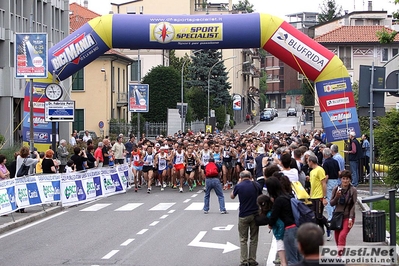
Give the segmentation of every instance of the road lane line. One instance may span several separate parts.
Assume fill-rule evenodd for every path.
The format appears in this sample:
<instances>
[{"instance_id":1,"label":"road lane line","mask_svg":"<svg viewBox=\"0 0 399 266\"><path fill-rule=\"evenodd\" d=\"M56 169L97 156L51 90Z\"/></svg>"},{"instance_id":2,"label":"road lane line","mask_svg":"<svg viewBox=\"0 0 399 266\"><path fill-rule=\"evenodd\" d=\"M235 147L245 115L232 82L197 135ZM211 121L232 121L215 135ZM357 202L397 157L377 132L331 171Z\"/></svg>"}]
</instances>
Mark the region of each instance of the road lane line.
<instances>
[{"instance_id":1,"label":"road lane line","mask_svg":"<svg viewBox=\"0 0 399 266\"><path fill-rule=\"evenodd\" d=\"M19 232L34 226L43 222L47 221L65 213L69 212L67 211L63 211L59 213L57 213L49 217L41 219L37 221L26 225L14 230L4 234L0 236L0 240L1 239Z\"/></svg>"},{"instance_id":2,"label":"road lane line","mask_svg":"<svg viewBox=\"0 0 399 266\"><path fill-rule=\"evenodd\" d=\"M148 231L148 229L143 229L137 233L137 235L141 235Z\"/></svg>"},{"instance_id":3,"label":"road lane line","mask_svg":"<svg viewBox=\"0 0 399 266\"><path fill-rule=\"evenodd\" d=\"M173 206L176 203L160 203L158 204L149 210L152 211L159 211L166 210Z\"/></svg>"},{"instance_id":4,"label":"road lane line","mask_svg":"<svg viewBox=\"0 0 399 266\"><path fill-rule=\"evenodd\" d=\"M89 207L85 208L79 211L86 212L92 212L97 211L106 207L112 204L106 204L99 203L95 204Z\"/></svg>"},{"instance_id":5,"label":"road lane line","mask_svg":"<svg viewBox=\"0 0 399 266\"><path fill-rule=\"evenodd\" d=\"M114 211L131 211L144 204L142 203L128 203L117 209Z\"/></svg>"},{"instance_id":6,"label":"road lane line","mask_svg":"<svg viewBox=\"0 0 399 266\"><path fill-rule=\"evenodd\" d=\"M164 215L159 218L160 219L164 219L168 217L168 215Z\"/></svg>"},{"instance_id":7,"label":"road lane line","mask_svg":"<svg viewBox=\"0 0 399 266\"><path fill-rule=\"evenodd\" d=\"M101 258L104 259L109 259L117 253L120 251L118 250L112 250L112 251L108 253L108 254Z\"/></svg>"},{"instance_id":8,"label":"road lane line","mask_svg":"<svg viewBox=\"0 0 399 266\"><path fill-rule=\"evenodd\" d=\"M169 214L171 214L175 212L175 210L172 210L168 211Z\"/></svg>"},{"instance_id":9,"label":"road lane line","mask_svg":"<svg viewBox=\"0 0 399 266\"><path fill-rule=\"evenodd\" d=\"M187 203L192 200L190 199L185 199L187 200L183 201L183 203Z\"/></svg>"},{"instance_id":10,"label":"road lane line","mask_svg":"<svg viewBox=\"0 0 399 266\"><path fill-rule=\"evenodd\" d=\"M272 241L268 256L267 262L267 266L273 266L276 265L272 262L275 260L277 251L277 245L275 237L273 235L272 240Z\"/></svg>"},{"instance_id":11,"label":"road lane line","mask_svg":"<svg viewBox=\"0 0 399 266\"><path fill-rule=\"evenodd\" d=\"M127 240L120 245L121 246L127 246L128 245L136 239L129 239Z\"/></svg>"},{"instance_id":12,"label":"road lane line","mask_svg":"<svg viewBox=\"0 0 399 266\"><path fill-rule=\"evenodd\" d=\"M193 198L198 196L198 194L195 194L191 196Z\"/></svg>"},{"instance_id":13,"label":"road lane line","mask_svg":"<svg viewBox=\"0 0 399 266\"><path fill-rule=\"evenodd\" d=\"M160 221L155 221L148 226L154 226L158 224L159 222Z\"/></svg>"}]
</instances>

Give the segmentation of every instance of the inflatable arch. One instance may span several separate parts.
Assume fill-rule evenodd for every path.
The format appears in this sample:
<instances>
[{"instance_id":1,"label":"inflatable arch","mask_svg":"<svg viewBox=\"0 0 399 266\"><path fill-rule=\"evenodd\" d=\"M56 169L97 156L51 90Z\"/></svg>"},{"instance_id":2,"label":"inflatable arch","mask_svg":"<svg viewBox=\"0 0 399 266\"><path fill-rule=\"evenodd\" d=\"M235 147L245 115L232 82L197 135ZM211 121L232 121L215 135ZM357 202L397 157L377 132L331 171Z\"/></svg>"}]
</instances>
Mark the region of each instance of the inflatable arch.
<instances>
[{"instance_id":1,"label":"inflatable arch","mask_svg":"<svg viewBox=\"0 0 399 266\"><path fill-rule=\"evenodd\" d=\"M360 132L357 114L349 75L347 70L340 59L333 53L281 19L267 14L253 13L249 14L205 15L134 15L120 14L106 15L93 19L54 46L48 52L49 68L49 79L43 80L35 80L35 85L43 87L51 82L52 72L56 73L60 80L66 79L107 51L112 48L145 49L213 49L248 48L263 48L315 82L323 124L329 142L347 139L350 131ZM29 131L29 125L25 125L23 129Z\"/></svg>"}]
</instances>

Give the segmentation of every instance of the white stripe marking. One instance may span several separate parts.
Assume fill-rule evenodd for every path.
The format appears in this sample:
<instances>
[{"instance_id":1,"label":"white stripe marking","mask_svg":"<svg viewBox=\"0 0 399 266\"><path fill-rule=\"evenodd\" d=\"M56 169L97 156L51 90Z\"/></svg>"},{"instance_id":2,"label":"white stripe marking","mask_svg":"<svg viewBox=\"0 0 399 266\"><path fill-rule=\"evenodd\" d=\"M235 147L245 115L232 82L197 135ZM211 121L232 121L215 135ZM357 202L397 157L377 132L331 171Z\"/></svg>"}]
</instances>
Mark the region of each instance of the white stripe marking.
<instances>
[{"instance_id":1,"label":"white stripe marking","mask_svg":"<svg viewBox=\"0 0 399 266\"><path fill-rule=\"evenodd\" d=\"M232 211L234 210L238 210L239 208L239 202L226 202L225 204L226 210Z\"/></svg>"},{"instance_id":2,"label":"white stripe marking","mask_svg":"<svg viewBox=\"0 0 399 266\"><path fill-rule=\"evenodd\" d=\"M148 229L143 229L137 233L137 235L141 235L148 231Z\"/></svg>"},{"instance_id":3,"label":"white stripe marking","mask_svg":"<svg viewBox=\"0 0 399 266\"><path fill-rule=\"evenodd\" d=\"M159 218L160 219L164 219L168 217L168 215L164 215Z\"/></svg>"},{"instance_id":4,"label":"white stripe marking","mask_svg":"<svg viewBox=\"0 0 399 266\"><path fill-rule=\"evenodd\" d=\"M175 210L171 210L167 213L171 214L175 212Z\"/></svg>"},{"instance_id":5,"label":"white stripe marking","mask_svg":"<svg viewBox=\"0 0 399 266\"><path fill-rule=\"evenodd\" d=\"M104 259L109 259L117 253L120 251L118 250L112 250L112 251L108 253L108 254L101 258Z\"/></svg>"},{"instance_id":6,"label":"white stripe marking","mask_svg":"<svg viewBox=\"0 0 399 266\"><path fill-rule=\"evenodd\" d=\"M158 224L160 222L158 221L154 221L154 222L150 224L150 226L154 226Z\"/></svg>"},{"instance_id":7,"label":"white stripe marking","mask_svg":"<svg viewBox=\"0 0 399 266\"><path fill-rule=\"evenodd\" d=\"M183 201L183 203L187 203L192 200L190 199L185 199L187 200Z\"/></svg>"},{"instance_id":8,"label":"white stripe marking","mask_svg":"<svg viewBox=\"0 0 399 266\"><path fill-rule=\"evenodd\" d=\"M92 212L100 210L112 204L108 203L110 204L103 204L97 203L99 204L95 204L89 207L85 208L79 211L88 212Z\"/></svg>"},{"instance_id":9,"label":"white stripe marking","mask_svg":"<svg viewBox=\"0 0 399 266\"><path fill-rule=\"evenodd\" d=\"M191 203L187 208L186 206L185 210L196 210L198 211L203 209L204 205L204 203L194 202L195 203Z\"/></svg>"},{"instance_id":10,"label":"white stripe marking","mask_svg":"<svg viewBox=\"0 0 399 266\"><path fill-rule=\"evenodd\" d=\"M198 196L198 195L199 194L195 194L190 197L194 198Z\"/></svg>"},{"instance_id":11,"label":"white stripe marking","mask_svg":"<svg viewBox=\"0 0 399 266\"><path fill-rule=\"evenodd\" d=\"M144 203L128 203L117 209L114 211L131 211L142 205Z\"/></svg>"},{"instance_id":12,"label":"white stripe marking","mask_svg":"<svg viewBox=\"0 0 399 266\"><path fill-rule=\"evenodd\" d=\"M202 188L201 190L200 190L196 193L199 194L203 192Z\"/></svg>"},{"instance_id":13,"label":"white stripe marking","mask_svg":"<svg viewBox=\"0 0 399 266\"><path fill-rule=\"evenodd\" d=\"M127 240L120 245L121 246L127 246L128 245L136 239L129 239Z\"/></svg>"},{"instance_id":14,"label":"white stripe marking","mask_svg":"<svg viewBox=\"0 0 399 266\"><path fill-rule=\"evenodd\" d=\"M166 210L173 206L176 203L160 203L158 204L149 210L152 211L159 211Z\"/></svg>"},{"instance_id":15,"label":"white stripe marking","mask_svg":"<svg viewBox=\"0 0 399 266\"><path fill-rule=\"evenodd\" d=\"M47 221L65 213L69 212L67 211L63 211L59 213L57 213L51 216L29 224L14 230L4 234L0 236L0 240L1 239L19 232L34 226L43 222Z\"/></svg>"},{"instance_id":16,"label":"white stripe marking","mask_svg":"<svg viewBox=\"0 0 399 266\"><path fill-rule=\"evenodd\" d=\"M277 249L277 245L275 237L273 235L272 240L272 241L268 256L267 262L267 266L274 266L275 264L273 262L276 256Z\"/></svg>"}]
</instances>

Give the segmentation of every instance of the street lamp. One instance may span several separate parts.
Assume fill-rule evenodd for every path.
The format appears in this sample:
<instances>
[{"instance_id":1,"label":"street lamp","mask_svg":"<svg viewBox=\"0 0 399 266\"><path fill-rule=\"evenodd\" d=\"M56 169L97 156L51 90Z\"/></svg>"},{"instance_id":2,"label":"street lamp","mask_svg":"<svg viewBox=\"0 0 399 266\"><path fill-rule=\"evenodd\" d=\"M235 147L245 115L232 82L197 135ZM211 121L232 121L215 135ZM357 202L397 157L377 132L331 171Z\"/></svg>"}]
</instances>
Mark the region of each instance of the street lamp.
<instances>
[{"instance_id":1,"label":"street lamp","mask_svg":"<svg viewBox=\"0 0 399 266\"><path fill-rule=\"evenodd\" d=\"M232 57L227 58L217 62L214 64L212 66L209 71L208 76L208 84L207 107L207 125L209 125L210 113L210 77L212 69L218 64L230 59L236 58L236 56L232 56Z\"/></svg>"},{"instance_id":2,"label":"street lamp","mask_svg":"<svg viewBox=\"0 0 399 266\"><path fill-rule=\"evenodd\" d=\"M184 110L183 106L184 100L184 80L183 75L184 67L187 61L188 62L191 58L192 57L188 57L183 63L181 71L181 131L183 134L184 130L184 115L183 110ZM195 54L194 55L198 52L202 51L202 48L201 50L197 50L191 53Z\"/></svg>"}]
</instances>

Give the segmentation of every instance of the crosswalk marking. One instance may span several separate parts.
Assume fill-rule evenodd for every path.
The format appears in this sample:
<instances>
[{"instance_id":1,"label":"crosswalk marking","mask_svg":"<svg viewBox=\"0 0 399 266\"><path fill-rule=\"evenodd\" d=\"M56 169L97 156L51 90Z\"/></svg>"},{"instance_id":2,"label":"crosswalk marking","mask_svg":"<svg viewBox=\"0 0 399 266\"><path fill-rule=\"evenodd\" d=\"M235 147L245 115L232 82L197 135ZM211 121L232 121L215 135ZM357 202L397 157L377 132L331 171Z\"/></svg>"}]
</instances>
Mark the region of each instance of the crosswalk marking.
<instances>
[{"instance_id":1,"label":"crosswalk marking","mask_svg":"<svg viewBox=\"0 0 399 266\"><path fill-rule=\"evenodd\" d=\"M152 211L163 211L167 210L175 204L176 203L160 203L158 204L149 210Z\"/></svg>"},{"instance_id":2,"label":"crosswalk marking","mask_svg":"<svg viewBox=\"0 0 399 266\"><path fill-rule=\"evenodd\" d=\"M168 217L168 215L164 215L159 218L160 219L164 219Z\"/></svg>"},{"instance_id":3,"label":"crosswalk marking","mask_svg":"<svg viewBox=\"0 0 399 266\"><path fill-rule=\"evenodd\" d=\"M186 203L190 201L192 199L186 199L186 200L182 202L185 203Z\"/></svg>"},{"instance_id":4,"label":"crosswalk marking","mask_svg":"<svg viewBox=\"0 0 399 266\"><path fill-rule=\"evenodd\" d=\"M81 210L79 211L88 212L94 212L104 208L112 204L104 204L98 203L88 207Z\"/></svg>"},{"instance_id":5,"label":"crosswalk marking","mask_svg":"<svg viewBox=\"0 0 399 266\"><path fill-rule=\"evenodd\" d=\"M142 205L144 203L128 203L117 209L114 211L131 211Z\"/></svg>"},{"instance_id":6,"label":"crosswalk marking","mask_svg":"<svg viewBox=\"0 0 399 266\"><path fill-rule=\"evenodd\" d=\"M204 204L203 202L193 202L187 207L183 210L192 210L196 211L203 210ZM239 206L239 202L226 202L225 205L226 210L230 211L237 210L238 210Z\"/></svg>"}]
</instances>

